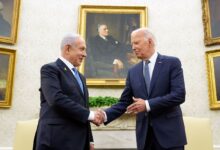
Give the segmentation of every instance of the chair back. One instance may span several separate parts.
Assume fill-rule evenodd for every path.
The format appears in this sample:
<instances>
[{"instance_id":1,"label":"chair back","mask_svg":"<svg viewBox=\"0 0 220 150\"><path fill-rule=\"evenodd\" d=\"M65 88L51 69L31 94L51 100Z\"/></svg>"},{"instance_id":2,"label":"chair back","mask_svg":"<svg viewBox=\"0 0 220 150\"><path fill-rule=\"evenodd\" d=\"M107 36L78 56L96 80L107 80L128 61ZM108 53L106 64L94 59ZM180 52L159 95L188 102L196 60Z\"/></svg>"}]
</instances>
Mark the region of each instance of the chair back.
<instances>
[{"instance_id":1,"label":"chair back","mask_svg":"<svg viewBox=\"0 0 220 150\"><path fill-rule=\"evenodd\" d=\"M15 137L14 142L13 150L32 150L33 147L33 143L36 130L38 121L38 119L32 119L34 120L22 121L18 121L16 125Z\"/></svg>"},{"instance_id":2,"label":"chair back","mask_svg":"<svg viewBox=\"0 0 220 150\"><path fill-rule=\"evenodd\" d=\"M188 117L184 117L184 121L185 125L187 140L188 144L186 145L185 150L213 150L212 133L210 121L208 118L202 118Z\"/></svg>"}]
</instances>

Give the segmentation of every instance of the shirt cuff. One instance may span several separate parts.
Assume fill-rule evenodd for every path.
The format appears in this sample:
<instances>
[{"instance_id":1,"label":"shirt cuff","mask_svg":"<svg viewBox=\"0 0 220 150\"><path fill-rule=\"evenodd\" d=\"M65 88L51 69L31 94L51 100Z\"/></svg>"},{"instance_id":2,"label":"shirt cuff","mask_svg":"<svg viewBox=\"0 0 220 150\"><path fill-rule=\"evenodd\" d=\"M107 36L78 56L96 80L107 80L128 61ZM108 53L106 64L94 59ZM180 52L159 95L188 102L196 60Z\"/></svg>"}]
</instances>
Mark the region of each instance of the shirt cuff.
<instances>
[{"instance_id":1,"label":"shirt cuff","mask_svg":"<svg viewBox=\"0 0 220 150\"><path fill-rule=\"evenodd\" d=\"M104 115L105 115L104 120L104 122L107 122L107 116L105 111L103 111Z\"/></svg>"},{"instance_id":2,"label":"shirt cuff","mask_svg":"<svg viewBox=\"0 0 220 150\"><path fill-rule=\"evenodd\" d=\"M148 113L150 110L150 106L148 100L145 100L146 108Z\"/></svg>"},{"instance_id":3,"label":"shirt cuff","mask_svg":"<svg viewBox=\"0 0 220 150\"><path fill-rule=\"evenodd\" d=\"M95 116L94 111L90 111L90 113L88 119L90 121L94 120Z\"/></svg>"}]
</instances>

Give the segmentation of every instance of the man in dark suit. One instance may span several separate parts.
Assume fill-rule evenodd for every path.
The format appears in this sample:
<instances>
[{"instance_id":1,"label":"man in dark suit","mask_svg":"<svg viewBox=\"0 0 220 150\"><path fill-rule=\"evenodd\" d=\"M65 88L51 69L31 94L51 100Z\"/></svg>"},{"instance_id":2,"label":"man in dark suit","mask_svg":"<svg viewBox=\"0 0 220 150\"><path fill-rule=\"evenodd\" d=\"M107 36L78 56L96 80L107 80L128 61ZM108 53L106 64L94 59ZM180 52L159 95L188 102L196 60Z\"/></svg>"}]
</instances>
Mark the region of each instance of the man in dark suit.
<instances>
[{"instance_id":1,"label":"man in dark suit","mask_svg":"<svg viewBox=\"0 0 220 150\"><path fill-rule=\"evenodd\" d=\"M180 104L185 101L185 89L183 73L180 60L178 58L159 54L155 50L155 39L152 33L146 28L141 28L132 32L131 37L132 48L138 58L144 60L137 64L128 71L125 88L118 103L105 110L105 124L107 124L120 116L125 112L136 114L136 137L138 150L184 150L184 146L186 143L186 138L184 124Z\"/></svg>"},{"instance_id":2,"label":"man in dark suit","mask_svg":"<svg viewBox=\"0 0 220 150\"><path fill-rule=\"evenodd\" d=\"M98 125L101 116L98 111L94 112L89 110L88 103L88 91L86 86L86 82L84 76L77 71L76 67L80 66L83 60L86 56L86 48L85 41L79 35L75 34L69 34L63 38L61 45L61 56L54 62L44 65L41 69L41 86L40 90L41 98L41 103L40 116L36 134L35 137L34 149L39 150L94 150L92 131L91 133L90 121Z\"/></svg>"},{"instance_id":3,"label":"man in dark suit","mask_svg":"<svg viewBox=\"0 0 220 150\"><path fill-rule=\"evenodd\" d=\"M126 47L121 43L110 35L109 36L109 31L107 25L105 24L99 24L98 27L98 35L89 39L87 43L87 49L89 56L87 59L88 63L85 67L85 72L86 76L91 77L95 77L95 78L99 77L104 78L110 78L121 77L126 74L125 70L124 69L124 65L126 58Z\"/></svg>"}]
</instances>

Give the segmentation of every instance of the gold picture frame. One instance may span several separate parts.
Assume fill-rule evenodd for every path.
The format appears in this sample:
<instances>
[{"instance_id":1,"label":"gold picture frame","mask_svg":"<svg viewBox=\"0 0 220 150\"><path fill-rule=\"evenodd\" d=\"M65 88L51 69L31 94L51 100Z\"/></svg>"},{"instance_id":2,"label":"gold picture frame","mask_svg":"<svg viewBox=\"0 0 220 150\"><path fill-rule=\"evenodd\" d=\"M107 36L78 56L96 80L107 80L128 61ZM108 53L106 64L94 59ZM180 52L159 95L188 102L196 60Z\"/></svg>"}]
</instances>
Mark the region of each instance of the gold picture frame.
<instances>
[{"instance_id":1,"label":"gold picture frame","mask_svg":"<svg viewBox=\"0 0 220 150\"><path fill-rule=\"evenodd\" d=\"M7 108L11 106L12 95L13 85L13 81L14 71L15 63L16 51L14 50L4 48L0 48L0 84L0 107L3 108Z\"/></svg>"},{"instance_id":2,"label":"gold picture frame","mask_svg":"<svg viewBox=\"0 0 220 150\"><path fill-rule=\"evenodd\" d=\"M207 51L206 53L207 71L208 75L209 93L210 109L220 109L220 66L220 49L218 50Z\"/></svg>"},{"instance_id":3,"label":"gold picture frame","mask_svg":"<svg viewBox=\"0 0 220 150\"><path fill-rule=\"evenodd\" d=\"M87 56L85 60L79 68L80 72L84 74L87 79L87 85L91 87L92 86L99 87L108 86L124 86L128 68L135 64L139 61L136 57L132 51L130 41L130 34L134 29L147 26L147 8L144 6L103 6L85 5L81 5L80 9L79 24L78 30L79 34L83 36L86 40L87 46ZM108 35L107 35L104 43L99 43L101 38L98 34L100 26L104 27L105 26L108 31Z\"/></svg>"},{"instance_id":4,"label":"gold picture frame","mask_svg":"<svg viewBox=\"0 0 220 150\"><path fill-rule=\"evenodd\" d=\"M204 41L206 46L211 45L213 45L220 44L220 9L220 1L218 0L202 0L203 19L204 31Z\"/></svg>"},{"instance_id":5,"label":"gold picture frame","mask_svg":"<svg viewBox=\"0 0 220 150\"><path fill-rule=\"evenodd\" d=\"M0 3L0 42L2 43L15 44L17 39L17 34L18 22L19 14L20 0L1 0Z\"/></svg>"}]
</instances>

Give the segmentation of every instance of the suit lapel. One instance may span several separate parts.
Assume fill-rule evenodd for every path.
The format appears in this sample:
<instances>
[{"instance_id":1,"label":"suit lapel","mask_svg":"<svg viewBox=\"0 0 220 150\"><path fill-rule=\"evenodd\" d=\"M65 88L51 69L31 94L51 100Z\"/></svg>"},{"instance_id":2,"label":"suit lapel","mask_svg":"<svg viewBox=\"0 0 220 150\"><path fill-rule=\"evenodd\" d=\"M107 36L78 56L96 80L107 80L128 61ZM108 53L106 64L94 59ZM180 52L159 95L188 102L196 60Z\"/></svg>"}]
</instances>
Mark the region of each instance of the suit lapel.
<instances>
[{"instance_id":1,"label":"suit lapel","mask_svg":"<svg viewBox=\"0 0 220 150\"><path fill-rule=\"evenodd\" d=\"M81 90L79 85L76 79L72 73L72 71L64 64L66 63L64 63L59 59L57 59L56 63L57 63L61 70L64 71L68 78L69 79L74 82L74 83L77 87L78 92L82 95L81 96L85 97L84 96L84 95ZM83 85L84 87L84 83L83 81Z\"/></svg>"},{"instance_id":2,"label":"suit lapel","mask_svg":"<svg viewBox=\"0 0 220 150\"><path fill-rule=\"evenodd\" d=\"M162 71L163 61L162 57L159 53L154 67L154 68L151 81L150 86L149 95L150 97L151 92L153 89L160 74L161 69Z\"/></svg>"}]
</instances>

